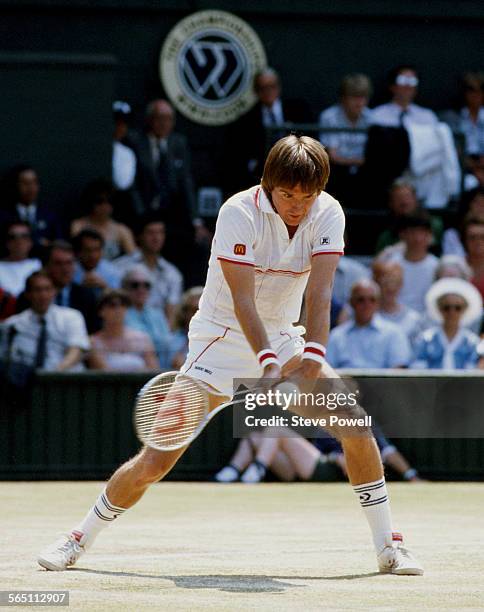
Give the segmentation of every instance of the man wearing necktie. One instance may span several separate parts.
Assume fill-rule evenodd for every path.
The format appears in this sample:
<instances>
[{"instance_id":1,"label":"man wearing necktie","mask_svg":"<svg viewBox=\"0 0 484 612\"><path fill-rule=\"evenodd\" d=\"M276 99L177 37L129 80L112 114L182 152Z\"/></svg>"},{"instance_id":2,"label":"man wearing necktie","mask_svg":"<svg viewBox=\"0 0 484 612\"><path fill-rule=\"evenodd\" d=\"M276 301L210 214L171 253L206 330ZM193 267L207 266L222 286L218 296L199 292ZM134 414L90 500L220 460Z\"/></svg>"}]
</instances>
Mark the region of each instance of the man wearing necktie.
<instances>
[{"instance_id":1,"label":"man wearing necktie","mask_svg":"<svg viewBox=\"0 0 484 612\"><path fill-rule=\"evenodd\" d=\"M9 349L11 362L22 363L34 370L41 369L53 371L76 371L80 368L84 353L89 347L89 340L84 320L80 312L74 309L59 306L54 303L56 290L50 276L44 271L37 271L29 276L26 283L26 295L30 303L30 308L7 319L1 326L3 342L10 337L11 341ZM8 332L12 329L16 330L13 335ZM3 344L0 350L5 350Z\"/></svg>"},{"instance_id":2,"label":"man wearing necktie","mask_svg":"<svg viewBox=\"0 0 484 612\"><path fill-rule=\"evenodd\" d=\"M134 194L136 212L141 216L159 215L160 220L164 221L169 231L165 248L166 255L186 276L193 264L190 252L193 248L195 237L196 206L194 185L191 168L191 156L185 136L175 131L175 113L173 108L166 100L158 99L148 104L145 115L146 131L141 135L133 136L131 144L137 156L137 170Z\"/></svg>"},{"instance_id":3,"label":"man wearing necktie","mask_svg":"<svg viewBox=\"0 0 484 612\"><path fill-rule=\"evenodd\" d=\"M287 130L282 127L285 123L311 123L312 117L308 104L302 100L289 100L281 97L282 89L279 75L274 69L267 67L256 74L254 78L254 92L257 98L257 102L251 110L241 117L229 128L227 139L226 166L223 173L226 181L225 188L227 195L231 195L235 192L239 191L259 182L262 175L263 164L267 152L277 140L287 135Z\"/></svg>"}]
</instances>

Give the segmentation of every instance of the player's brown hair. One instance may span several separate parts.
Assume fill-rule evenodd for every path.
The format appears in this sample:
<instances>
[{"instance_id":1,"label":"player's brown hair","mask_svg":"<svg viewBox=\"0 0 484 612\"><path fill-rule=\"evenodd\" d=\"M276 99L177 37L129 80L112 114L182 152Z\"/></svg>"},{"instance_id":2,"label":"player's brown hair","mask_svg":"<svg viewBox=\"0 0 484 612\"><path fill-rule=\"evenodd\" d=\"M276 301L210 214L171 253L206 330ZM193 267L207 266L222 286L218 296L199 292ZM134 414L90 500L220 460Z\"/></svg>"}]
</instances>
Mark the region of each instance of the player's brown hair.
<instances>
[{"instance_id":1,"label":"player's brown hair","mask_svg":"<svg viewBox=\"0 0 484 612\"><path fill-rule=\"evenodd\" d=\"M290 135L279 140L270 150L265 163L261 184L266 193L270 194L275 187L288 187L292 188L298 185L307 193L320 192L325 188L329 177L330 168L329 157L324 147L316 140L307 136Z\"/></svg>"}]
</instances>

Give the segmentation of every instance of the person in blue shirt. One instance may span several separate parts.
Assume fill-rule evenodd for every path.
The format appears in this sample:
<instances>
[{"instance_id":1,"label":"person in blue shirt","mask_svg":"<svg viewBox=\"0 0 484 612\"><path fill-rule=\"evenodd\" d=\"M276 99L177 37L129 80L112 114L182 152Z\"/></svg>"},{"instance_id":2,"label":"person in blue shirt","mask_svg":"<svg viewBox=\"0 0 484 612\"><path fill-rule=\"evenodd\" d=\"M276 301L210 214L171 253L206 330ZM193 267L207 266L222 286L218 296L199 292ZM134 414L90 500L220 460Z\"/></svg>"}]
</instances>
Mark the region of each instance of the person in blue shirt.
<instances>
[{"instance_id":1,"label":"person in blue shirt","mask_svg":"<svg viewBox=\"0 0 484 612\"><path fill-rule=\"evenodd\" d=\"M415 343L414 359L410 367L424 369L476 369L479 356L477 348L480 341L478 336L464 326L482 313L482 299L478 290L470 282L457 278L442 278L432 285L426 296L427 307L430 317L439 323L422 332Z\"/></svg>"},{"instance_id":2,"label":"person in blue shirt","mask_svg":"<svg viewBox=\"0 0 484 612\"><path fill-rule=\"evenodd\" d=\"M111 262L103 258L103 253L105 241L102 235L96 230L88 228L80 231L73 239L72 242L77 261L75 267L74 282L86 286L93 290L97 298L100 298L103 292L108 289L120 289L121 275L116 266Z\"/></svg>"},{"instance_id":3,"label":"person in blue shirt","mask_svg":"<svg viewBox=\"0 0 484 612\"><path fill-rule=\"evenodd\" d=\"M326 356L329 363L335 368L396 368L407 367L411 359L411 351L409 342L405 334L397 325L385 320L377 314L380 298L380 288L373 280L363 279L355 283L352 287L350 301L354 314L354 318L338 326L331 331L328 344Z\"/></svg>"},{"instance_id":4,"label":"person in blue shirt","mask_svg":"<svg viewBox=\"0 0 484 612\"><path fill-rule=\"evenodd\" d=\"M148 301L152 287L152 277L143 265L137 265L127 270L122 279L122 287L130 297L132 304L128 309L126 317L126 326L148 334L154 344L161 368L170 369L173 355L172 336L164 311L160 308L156 308L148 305Z\"/></svg>"}]
</instances>

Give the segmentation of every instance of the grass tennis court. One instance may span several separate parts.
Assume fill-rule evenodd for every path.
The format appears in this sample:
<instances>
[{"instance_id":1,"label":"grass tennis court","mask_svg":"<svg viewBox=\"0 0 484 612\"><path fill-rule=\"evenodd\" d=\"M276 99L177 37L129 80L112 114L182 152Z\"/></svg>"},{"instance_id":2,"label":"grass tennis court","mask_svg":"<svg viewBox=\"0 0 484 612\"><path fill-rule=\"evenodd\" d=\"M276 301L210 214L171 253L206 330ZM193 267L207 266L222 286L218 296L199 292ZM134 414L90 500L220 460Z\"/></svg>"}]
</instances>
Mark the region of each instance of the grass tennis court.
<instances>
[{"instance_id":1,"label":"grass tennis court","mask_svg":"<svg viewBox=\"0 0 484 612\"><path fill-rule=\"evenodd\" d=\"M71 610L227 610L410 610L414 608L442 610L484 609L484 484L389 484L396 528L402 528L408 545L425 564L426 574L422 577L406 577L377 574L369 530L351 488L343 484L269 484L253 486L180 483L164 483L154 486L137 506L101 534L92 550L80 559L78 567L62 573L42 571L35 561L37 552L60 532L68 531L82 516L100 491L101 483L84 482L0 483L2 514L2 546L0 550L0 589L27 590L69 589Z\"/></svg>"}]
</instances>

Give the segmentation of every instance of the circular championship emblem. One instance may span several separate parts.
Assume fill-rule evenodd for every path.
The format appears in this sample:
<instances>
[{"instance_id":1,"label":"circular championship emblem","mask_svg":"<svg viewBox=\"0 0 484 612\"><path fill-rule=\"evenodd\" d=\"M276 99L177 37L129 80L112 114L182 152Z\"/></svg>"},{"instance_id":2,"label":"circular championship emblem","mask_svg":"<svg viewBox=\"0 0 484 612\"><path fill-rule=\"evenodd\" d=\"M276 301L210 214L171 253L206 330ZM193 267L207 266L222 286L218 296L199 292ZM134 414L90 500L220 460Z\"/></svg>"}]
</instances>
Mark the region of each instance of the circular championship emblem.
<instances>
[{"instance_id":1,"label":"circular championship emblem","mask_svg":"<svg viewBox=\"0 0 484 612\"><path fill-rule=\"evenodd\" d=\"M255 74L266 66L266 56L262 44L254 30L245 22L233 14L222 11L208 10L195 13L179 22L171 31L164 42L160 57L160 76L167 95L178 111L191 120L200 124L216 126L230 123L250 108L256 100L252 87L253 78Z\"/></svg>"}]
</instances>

